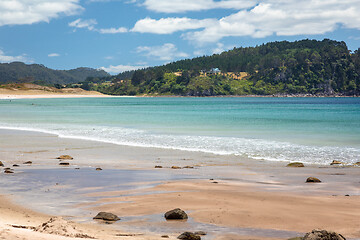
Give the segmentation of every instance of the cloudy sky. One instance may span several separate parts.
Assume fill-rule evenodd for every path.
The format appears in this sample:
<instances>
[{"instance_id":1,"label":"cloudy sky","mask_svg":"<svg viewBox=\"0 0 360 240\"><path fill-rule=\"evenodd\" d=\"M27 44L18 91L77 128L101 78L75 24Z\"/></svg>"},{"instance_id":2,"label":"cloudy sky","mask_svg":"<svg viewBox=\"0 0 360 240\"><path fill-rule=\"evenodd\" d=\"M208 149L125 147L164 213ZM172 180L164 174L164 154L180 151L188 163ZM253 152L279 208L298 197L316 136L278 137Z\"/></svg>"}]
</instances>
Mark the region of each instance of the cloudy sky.
<instances>
[{"instance_id":1,"label":"cloudy sky","mask_svg":"<svg viewBox=\"0 0 360 240\"><path fill-rule=\"evenodd\" d=\"M360 46L360 0L216 0L20 0L0 0L0 62L22 61L28 63L38 63L54 69L70 69L82 66L103 69L113 74L127 70L158 65L181 59L213 54L236 47L254 46L271 41L287 40L292 41L305 38L318 39L328 38L346 42L351 50L357 50Z\"/></svg>"}]
</instances>

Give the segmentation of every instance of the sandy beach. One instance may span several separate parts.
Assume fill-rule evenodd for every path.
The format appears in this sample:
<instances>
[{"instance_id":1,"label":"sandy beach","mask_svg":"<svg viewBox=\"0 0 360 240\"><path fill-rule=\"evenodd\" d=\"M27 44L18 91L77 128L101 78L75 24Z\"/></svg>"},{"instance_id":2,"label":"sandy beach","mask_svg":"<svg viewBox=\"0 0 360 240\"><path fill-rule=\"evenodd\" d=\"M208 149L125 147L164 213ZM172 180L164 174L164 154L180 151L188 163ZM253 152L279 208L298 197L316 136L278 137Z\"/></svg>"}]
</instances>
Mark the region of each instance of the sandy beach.
<instances>
[{"instance_id":1,"label":"sandy beach","mask_svg":"<svg viewBox=\"0 0 360 240\"><path fill-rule=\"evenodd\" d=\"M123 146L83 140L60 138L54 135L27 131L0 130L0 159L5 166L14 169L14 174L1 173L0 235L2 239L73 239L62 232L61 221L53 226L57 231L42 232L33 230L55 216L62 217L71 223L66 222L65 226L71 226L67 232L100 239L161 239L161 235L168 235L170 239L175 239L183 231L204 231L209 233L201 239L286 239L303 235L313 229L319 228L339 232L349 239L360 239L360 214L359 181L359 167L345 166L307 166L303 168L287 168L285 162L249 161L233 156L223 156L205 153ZM189 214L189 220L185 222L166 221L163 216L165 212L175 208L181 208ZM121 218L119 222L109 225L91 219L100 211L112 212ZM64 154L69 154L74 158L67 167L60 166L57 157ZM319 177L323 182L318 184L304 183L308 176ZM96 167L101 167L103 171L95 171ZM177 166L182 169L173 169L172 166ZM23 164L30 160L32 164ZM15 163L20 167L12 167Z\"/></svg>"},{"instance_id":2,"label":"sandy beach","mask_svg":"<svg viewBox=\"0 0 360 240\"><path fill-rule=\"evenodd\" d=\"M40 98L38 99L45 98L72 98L93 97L109 97L111 96L94 91L86 91L80 88L71 88L57 89L53 87L40 86L38 85L25 83L23 84L18 84L13 86L11 85L3 85L0 89L0 99L29 99Z\"/></svg>"}]
</instances>

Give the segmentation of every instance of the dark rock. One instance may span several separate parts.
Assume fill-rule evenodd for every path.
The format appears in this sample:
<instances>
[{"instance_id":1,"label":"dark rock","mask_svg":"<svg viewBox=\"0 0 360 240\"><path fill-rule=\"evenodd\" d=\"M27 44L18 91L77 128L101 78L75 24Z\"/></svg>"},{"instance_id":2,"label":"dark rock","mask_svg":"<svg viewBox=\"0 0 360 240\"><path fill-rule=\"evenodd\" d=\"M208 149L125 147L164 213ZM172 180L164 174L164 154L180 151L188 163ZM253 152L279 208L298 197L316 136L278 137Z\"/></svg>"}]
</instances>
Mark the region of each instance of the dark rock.
<instances>
[{"instance_id":1,"label":"dark rock","mask_svg":"<svg viewBox=\"0 0 360 240\"><path fill-rule=\"evenodd\" d=\"M357 166L360 166L360 162L357 162L353 165Z\"/></svg>"},{"instance_id":2,"label":"dark rock","mask_svg":"<svg viewBox=\"0 0 360 240\"><path fill-rule=\"evenodd\" d=\"M171 210L165 213L164 217L168 220L175 220L188 219L188 215L182 210L178 208Z\"/></svg>"},{"instance_id":3,"label":"dark rock","mask_svg":"<svg viewBox=\"0 0 360 240\"><path fill-rule=\"evenodd\" d=\"M214 181L211 183L218 184L218 182L216 181Z\"/></svg>"},{"instance_id":4,"label":"dark rock","mask_svg":"<svg viewBox=\"0 0 360 240\"><path fill-rule=\"evenodd\" d=\"M2 161L0 161L0 167L4 167L4 163L3 165Z\"/></svg>"},{"instance_id":5,"label":"dark rock","mask_svg":"<svg viewBox=\"0 0 360 240\"><path fill-rule=\"evenodd\" d=\"M190 166L186 166L182 168L192 169L195 167Z\"/></svg>"},{"instance_id":6,"label":"dark rock","mask_svg":"<svg viewBox=\"0 0 360 240\"><path fill-rule=\"evenodd\" d=\"M169 236L167 235L163 235L160 237L165 238L169 238Z\"/></svg>"},{"instance_id":7,"label":"dark rock","mask_svg":"<svg viewBox=\"0 0 360 240\"><path fill-rule=\"evenodd\" d=\"M201 237L200 236L195 234L191 232L185 232L183 233L177 237L178 239L187 240L201 240Z\"/></svg>"},{"instance_id":8,"label":"dark rock","mask_svg":"<svg viewBox=\"0 0 360 240\"><path fill-rule=\"evenodd\" d=\"M121 219L117 216L111 213L105 212L100 212L92 219L101 219L107 221L117 221Z\"/></svg>"},{"instance_id":9,"label":"dark rock","mask_svg":"<svg viewBox=\"0 0 360 240\"><path fill-rule=\"evenodd\" d=\"M7 169L3 171L5 172L3 173L10 174L14 173L13 170Z\"/></svg>"},{"instance_id":10,"label":"dark rock","mask_svg":"<svg viewBox=\"0 0 360 240\"><path fill-rule=\"evenodd\" d=\"M158 165L156 166L154 167L156 168L161 168L163 167Z\"/></svg>"},{"instance_id":11,"label":"dark rock","mask_svg":"<svg viewBox=\"0 0 360 240\"><path fill-rule=\"evenodd\" d=\"M196 235L204 235L202 236L207 235L207 233L203 231L198 231L193 233Z\"/></svg>"},{"instance_id":12,"label":"dark rock","mask_svg":"<svg viewBox=\"0 0 360 240\"><path fill-rule=\"evenodd\" d=\"M65 160L71 160L74 158L68 155L62 155L60 156L56 159Z\"/></svg>"},{"instance_id":13,"label":"dark rock","mask_svg":"<svg viewBox=\"0 0 360 240\"><path fill-rule=\"evenodd\" d=\"M313 177L309 177L308 179L307 177L306 183L319 183L322 181L317 178Z\"/></svg>"},{"instance_id":14,"label":"dark rock","mask_svg":"<svg viewBox=\"0 0 360 240\"><path fill-rule=\"evenodd\" d=\"M99 167L95 169L97 170L95 171L101 171L103 169Z\"/></svg>"},{"instance_id":15,"label":"dark rock","mask_svg":"<svg viewBox=\"0 0 360 240\"><path fill-rule=\"evenodd\" d=\"M32 161L27 161L22 164L32 164Z\"/></svg>"},{"instance_id":16,"label":"dark rock","mask_svg":"<svg viewBox=\"0 0 360 240\"><path fill-rule=\"evenodd\" d=\"M340 234L333 232L329 232L325 230L320 230L316 229L318 230L311 230L313 231L308 233L304 236L303 240L345 240L347 239Z\"/></svg>"},{"instance_id":17,"label":"dark rock","mask_svg":"<svg viewBox=\"0 0 360 240\"><path fill-rule=\"evenodd\" d=\"M181 169L181 167L175 166L170 167L173 169Z\"/></svg>"},{"instance_id":18,"label":"dark rock","mask_svg":"<svg viewBox=\"0 0 360 240\"><path fill-rule=\"evenodd\" d=\"M334 159L330 165L338 165L343 164L343 162L335 160Z\"/></svg>"},{"instance_id":19,"label":"dark rock","mask_svg":"<svg viewBox=\"0 0 360 240\"><path fill-rule=\"evenodd\" d=\"M300 162L292 162L294 163L290 163L286 166L289 167L304 167L304 164Z\"/></svg>"},{"instance_id":20,"label":"dark rock","mask_svg":"<svg viewBox=\"0 0 360 240\"><path fill-rule=\"evenodd\" d=\"M19 167L19 165L17 164L13 164L13 167Z\"/></svg>"},{"instance_id":21,"label":"dark rock","mask_svg":"<svg viewBox=\"0 0 360 240\"><path fill-rule=\"evenodd\" d=\"M65 166L69 166L71 164L67 162L60 162L59 165Z\"/></svg>"}]
</instances>

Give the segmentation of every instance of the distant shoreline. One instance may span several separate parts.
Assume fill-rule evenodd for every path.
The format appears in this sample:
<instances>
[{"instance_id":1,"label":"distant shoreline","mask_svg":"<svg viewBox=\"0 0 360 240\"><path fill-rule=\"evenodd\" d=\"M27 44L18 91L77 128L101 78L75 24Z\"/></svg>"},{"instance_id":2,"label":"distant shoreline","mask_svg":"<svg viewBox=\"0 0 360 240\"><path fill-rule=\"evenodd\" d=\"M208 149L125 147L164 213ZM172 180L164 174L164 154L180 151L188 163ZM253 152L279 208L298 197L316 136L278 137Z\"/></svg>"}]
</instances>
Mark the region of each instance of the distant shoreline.
<instances>
[{"instance_id":1,"label":"distant shoreline","mask_svg":"<svg viewBox=\"0 0 360 240\"><path fill-rule=\"evenodd\" d=\"M118 98L133 98L137 97L142 98L146 97L153 98L193 98L248 98L312 98L323 98L330 97L328 98L355 97L360 97L359 95L347 95L335 94L331 95L317 94L285 94L263 95L225 95L203 96L196 96L168 95L149 95L145 94L141 95L109 95L105 94L95 91L88 91L80 89L68 89L57 92L34 89L19 90L1 89L0 87L0 100L13 99L31 99L54 98Z\"/></svg>"},{"instance_id":2,"label":"distant shoreline","mask_svg":"<svg viewBox=\"0 0 360 240\"><path fill-rule=\"evenodd\" d=\"M142 96L115 95L95 94L36 94L0 94L0 100L24 99L39 99L62 98L148 98L206 98L356 98L360 97L360 96L353 96L333 95L329 96L323 95L264 95L232 95L210 96L184 96L172 95L154 96L150 95Z\"/></svg>"}]
</instances>

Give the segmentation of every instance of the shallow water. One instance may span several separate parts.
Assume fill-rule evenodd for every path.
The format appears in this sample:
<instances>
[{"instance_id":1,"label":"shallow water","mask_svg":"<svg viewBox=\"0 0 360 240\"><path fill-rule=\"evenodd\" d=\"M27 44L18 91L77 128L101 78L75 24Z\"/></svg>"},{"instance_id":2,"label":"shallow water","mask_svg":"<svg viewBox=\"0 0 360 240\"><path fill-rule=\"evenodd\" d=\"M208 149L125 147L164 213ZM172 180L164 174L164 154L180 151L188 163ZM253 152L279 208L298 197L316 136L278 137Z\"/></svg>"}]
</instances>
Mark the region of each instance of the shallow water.
<instances>
[{"instance_id":1,"label":"shallow water","mask_svg":"<svg viewBox=\"0 0 360 240\"><path fill-rule=\"evenodd\" d=\"M360 161L360 98L354 98L95 98L86 98L82 99L32 99L0 100L0 128L31 130L53 133L61 137L87 139L124 145L132 146L155 147L167 149L175 149L213 153L224 155L236 155L249 158L277 161L301 161L306 163L327 164L333 160L337 160L349 163Z\"/></svg>"},{"instance_id":2,"label":"shallow water","mask_svg":"<svg viewBox=\"0 0 360 240\"><path fill-rule=\"evenodd\" d=\"M95 202L104 196L96 197L90 195L93 193L98 193L115 191L143 190L153 187L163 181L167 181L193 179L200 179L200 176L196 176L165 171L141 170L122 170L118 169L97 171L93 168L88 168L74 169L73 167L67 168L16 168L16 174L3 176L0 182L0 188L6 191L5 193L13 195L15 202L23 206L51 215L61 215L78 222L93 222L92 217L97 213L87 208L92 207L100 207ZM136 216L121 216L121 221L113 223L113 227L118 228L123 231L146 233L165 234L172 234L187 231L204 231L208 234L201 239L212 239L219 235L227 234L242 235L251 235L267 237L275 237L284 238L304 235L302 233L269 229L237 228L219 226L197 222L190 218L186 221L181 222L177 221L166 221L161 213L152 215ZM145 192L140 191L140 195L147 194L152 194L156 192ZM136 195L136 192L129 195ZM120 196L127 196L125 193ZM112 198L118 195L111 195Z\"/></svg>"},{"instance_id":3,"label":"shallow water","mask_svg":"<svg viewBox=\"0 0 360 240\"><path fill-rule=\"evenodd\" d=\"M118 191L124 191L151 188L163 181L167 181L200 178L195 176L183 174L176 174L163 171L139 170L123 170L119 169L96 171L95 168L87 168L75 169L72 167L56 168L33 168L15 168L15 174L11 175L1 176L0 187L3 193L11 194L15 196L15 201L20 204L41 212L52 215L57 215L60 211L62 215L77 216L86 216L87 209L74 207L75 205L94 202L99 198L96 197L89 197L87 194L99 192Z\"/></svg>"}]
</instances>

